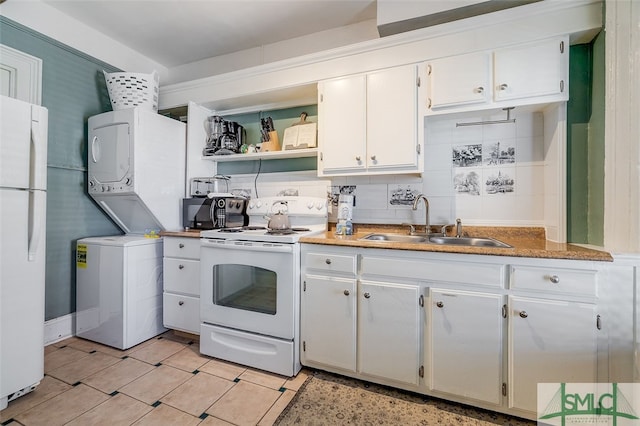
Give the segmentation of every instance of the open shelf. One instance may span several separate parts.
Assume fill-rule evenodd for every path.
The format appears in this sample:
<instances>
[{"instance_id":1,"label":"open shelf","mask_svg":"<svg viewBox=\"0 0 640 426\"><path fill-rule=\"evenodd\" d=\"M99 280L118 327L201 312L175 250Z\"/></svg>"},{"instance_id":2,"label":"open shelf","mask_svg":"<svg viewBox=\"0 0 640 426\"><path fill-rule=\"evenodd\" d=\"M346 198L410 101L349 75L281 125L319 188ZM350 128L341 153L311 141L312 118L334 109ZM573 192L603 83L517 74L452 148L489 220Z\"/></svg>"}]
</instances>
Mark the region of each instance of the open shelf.
<instances>
[{"instance_id":1,"label":"open shelf","mask_svg":"<svg viewBox=\"0 0 640 426\"><path fill-rule=\"evenodd\" d=\"M265 160L278 159L313 157L317 156L318 148L304 148L306 149L301 149L278 151L272 151L261 153L234 154L226 155L201 156L202 160L218 162L249 161L261 159Z\"/></svg>"}]
</instances>

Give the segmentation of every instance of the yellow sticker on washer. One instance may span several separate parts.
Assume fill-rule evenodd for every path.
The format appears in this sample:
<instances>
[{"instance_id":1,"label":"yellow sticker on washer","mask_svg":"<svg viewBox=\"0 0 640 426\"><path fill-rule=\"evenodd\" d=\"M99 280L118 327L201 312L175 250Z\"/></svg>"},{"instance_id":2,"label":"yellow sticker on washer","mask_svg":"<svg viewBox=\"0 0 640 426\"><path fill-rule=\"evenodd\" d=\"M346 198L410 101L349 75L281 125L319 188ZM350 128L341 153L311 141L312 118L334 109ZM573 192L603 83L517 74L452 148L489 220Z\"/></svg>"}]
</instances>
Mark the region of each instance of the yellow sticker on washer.
<instances>
[{"instance_id":1,"label":"yellow sticker on washer","mask_svg":"<svg viewBox=\"0 0 640 426\"><path fill-rule=\"evenodd\" d=\"M86 269L87 267L87 245L83 244L78 244L77 247L76 260L76 264L77 268Z\"/></svg>"}]
</instances>

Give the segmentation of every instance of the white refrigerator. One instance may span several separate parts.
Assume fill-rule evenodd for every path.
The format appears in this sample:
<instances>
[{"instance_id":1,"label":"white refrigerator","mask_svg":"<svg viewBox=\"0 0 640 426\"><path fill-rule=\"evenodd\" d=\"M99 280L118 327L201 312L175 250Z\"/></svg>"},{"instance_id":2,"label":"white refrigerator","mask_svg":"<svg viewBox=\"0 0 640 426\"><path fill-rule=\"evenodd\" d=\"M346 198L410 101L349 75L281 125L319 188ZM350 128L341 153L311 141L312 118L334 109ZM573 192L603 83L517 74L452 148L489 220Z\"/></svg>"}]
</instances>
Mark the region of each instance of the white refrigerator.
<instances>
[{"instance_id":1,"label":"white refrigerator","mask_svg":"<svg viewBox=\"0 0 640 426\"><path fill-rule=\"evenodd\" d=\"M0 410L6 408L8 402L32 390L38 385L44 374L44 311L45 281L45 231L47 168L48 110L44 108L1 95L0 100Z\"/></svg>"}]
</instances>

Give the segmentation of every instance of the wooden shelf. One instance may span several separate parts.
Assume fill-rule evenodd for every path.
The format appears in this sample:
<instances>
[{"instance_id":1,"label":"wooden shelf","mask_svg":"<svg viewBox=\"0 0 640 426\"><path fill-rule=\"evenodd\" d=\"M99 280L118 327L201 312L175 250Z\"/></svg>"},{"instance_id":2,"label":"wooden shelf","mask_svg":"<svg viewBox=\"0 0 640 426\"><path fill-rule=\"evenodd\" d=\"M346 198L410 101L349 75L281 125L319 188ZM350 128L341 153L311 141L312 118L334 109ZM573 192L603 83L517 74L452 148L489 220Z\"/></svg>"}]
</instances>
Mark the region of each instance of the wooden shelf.
<instances>
[{"instance_id":1,"label":"wooden shelf","mask_svg":"<svg viewBox=\"0 0 640 426\"><path fill-rule=\"evenodd\" d=\"M203 156L201 158L206 161L221 162L246 161L252 161L262 159L262 160L283 159L313 157L317 156L318 148L307 148L303 149L278 151L273 151L261 153L257 153L239 154Z\"/></svg>"}]
</instances>

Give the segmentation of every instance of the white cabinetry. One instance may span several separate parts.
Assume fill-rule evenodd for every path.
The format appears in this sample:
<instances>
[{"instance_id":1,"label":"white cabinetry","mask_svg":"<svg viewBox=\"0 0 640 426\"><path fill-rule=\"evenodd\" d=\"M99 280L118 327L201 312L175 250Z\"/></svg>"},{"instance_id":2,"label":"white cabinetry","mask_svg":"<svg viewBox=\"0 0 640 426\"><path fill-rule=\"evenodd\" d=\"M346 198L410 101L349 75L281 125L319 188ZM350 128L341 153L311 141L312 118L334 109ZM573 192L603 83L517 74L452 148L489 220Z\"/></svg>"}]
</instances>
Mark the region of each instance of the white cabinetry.
<instances>
[{"instance_id":1,"label":"white cabinetry","mask_svg":"<svg viewBox=\"0 0 640 426\"><path fill-rule=\"evenodd\" d=\"M512 265L510 276L510 282L513 292L509 299L509 334L508 339L509 351L509 407L535 413L536 408L537 383L590 383L597 382L597 338L599 323L595 301L597 271L589 269L564 269L553 265L537 267Z\"/></svg>"},{"instance_id":2,"label":"white cabinetry","mask_svg":"<svg viewBox=\"0 0 640 426\"><path fill-rule=\"evenodd\" d=\"M323 81L318 86L319 143L318 172L319 176L362 174L395 173L417 173L421 168L418 117L418 86L417 65L406 65L363 74Z\"/></svg>"},{"instance_id":3,"label":"white cabinetry","mask_svg":"<svg viewBox=\"0 0 640 426\"><path fill-rule=\"evenodd\" d=\"M497 108L539 103L555 102L568 100L568 37L559 37L491 51L485 51L432 60L426 64L427 81L427 114L443 112L464 111L475 109Z\"/></svg>"},{"instance_id":4,"label":"white cabinetry","mask_svg":"<svg viewBox=\"0 0 640 426\"><path fill-rule=\"evenodd\" d=\"M301 320L302 362L330 366L352 372L356 372L356 267L357 263L355 254L340 255L323 248L319 251L311 250L303 255L303 263L307 266L302 276L303 286L301 297Z\"/></svg>"},{"instance_id":5,"label":"white cabinetry","mask_svg":"<svg viewBox=\"0 0 640 426\"><path fill-rule=\"evenodd\" d=\"M420 295L418 286L392 283L368 281L359 282L358 297L358 369L360 373L388 379L413 385L418 385L420 361L419 357L420 349L421 310L419 306Z\"/></svg>"},{"instance_id":6,"label":"white cabinetry","mask_svg":"<svg viewBox=\"0 0 640 426\"><path fill-rule=\"evenodd\" d=\"M178 237L164 236L163 282L163 321L165 327L195 334L199 334L200 326L200 305L199 301L200 287L200 238L186 237Z\"/></svg>"},{"instance_id":7,"label":"white cabinetry","mask_svg":"<svg viewBox=\"0 0 640 426\"><path fill-rule=\"evenodd\" d=\"M427 352L429 356L425 363L428 367L430 380L429 386L431 390L481 401L497 405L501 403L502 373L502 341L504 322L502 315L503 295L499 294L432 288L430 292L427 324L429 325L426 341Z\"/></svg>"},{"instance_id":8,"label":"white cabinetry","mask_svg":"<svg viewBox=\"0 0 640 426\"><path fill-rule=\"evenodd\" d=\"M302 244L302 263L303 285L301 313L303 344L301 362L308 366L532 419L536 416L537 382L596 382L598 378L606 380L607 374L596 375L599 339L607 340L599 334L600 319L597 302L598 277L602 267L597 262L421 252Z\"/></svg>"},{"instance_id":9,"label":"white cabinetry","mask_svg":"<svg viewBox=\"0 0 640 426\"><path fill-rule=\"evenodd\" d=\"M419 287L386 282L356 281L357 254L344 254L344 249L323 247L318 251L312 245L308 250L303 244L303 276L301 336L303 344L301 360L304 365L333 369L346 374L360 374L412 385L418 385L420 330Z\"/></svg>"}]
</instances>

